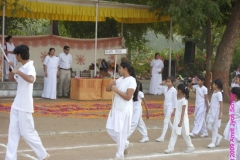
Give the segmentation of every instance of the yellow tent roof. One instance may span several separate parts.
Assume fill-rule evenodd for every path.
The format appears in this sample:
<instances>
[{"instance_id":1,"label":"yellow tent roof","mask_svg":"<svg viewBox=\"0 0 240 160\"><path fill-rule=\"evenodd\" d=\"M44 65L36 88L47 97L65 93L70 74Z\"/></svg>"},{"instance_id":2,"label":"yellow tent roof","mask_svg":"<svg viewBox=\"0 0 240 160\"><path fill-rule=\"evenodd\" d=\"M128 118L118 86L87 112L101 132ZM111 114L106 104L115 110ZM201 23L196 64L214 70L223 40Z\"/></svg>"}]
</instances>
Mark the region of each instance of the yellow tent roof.
<instances>
[{"instance_id":1,"label":"yellow tent roof","mask_svg":"<svg viewBox=\"0 0 240 160\"><path fill-rule=\"evenodd\" d=\"M95 21L96 10L95 5L98 1L82 0L30 0L32 1L24 0L18 0L18 4L16 12L13 13L15 0L7 0L6 7L6 17L21 17L26 18L47 19L54 20L77 21ZM144 5L124 4L104 1L100 1L99 4L98 17L98 21L104 21L108 17L114 18L116 21L124 23L143 23L158 22L167 21L171 18L167 16L158 18L155 14L149 11L149 6ZM29 12L20 8L24 7L30 10Z\"/></svg>"}]
</instances>

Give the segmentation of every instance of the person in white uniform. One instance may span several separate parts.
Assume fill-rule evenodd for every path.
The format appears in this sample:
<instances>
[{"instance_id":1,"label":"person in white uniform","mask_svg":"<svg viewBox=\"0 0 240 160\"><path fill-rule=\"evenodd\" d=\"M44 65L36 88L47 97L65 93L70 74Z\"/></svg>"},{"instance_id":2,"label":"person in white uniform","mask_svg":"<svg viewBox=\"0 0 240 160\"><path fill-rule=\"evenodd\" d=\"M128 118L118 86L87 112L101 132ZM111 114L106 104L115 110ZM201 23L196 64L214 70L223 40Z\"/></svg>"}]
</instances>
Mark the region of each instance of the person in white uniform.
<instances>
[{"instance_id":1,"label":"person in white uniform","mask_svg":"<svg viewBox=\"0 0 240 160\"><path fill-rule=\"evenodd\" d=\"M132 119L131 130L128 136L128 138L130 137L137 127L142 136L142 139L140 141L141 143L148 142L149 140L146 126L142 118L142 102L143 102L145 107L146 113L146 118L149 119L148 107L147 106L146 101L144 97L144 93L142 91L142 85L139 80L138 82L137 80L137 88L138 96L137 101L134 101L133 104L133 114Z\"/></svg>"},{"instance_id":2,"label":"person in white uniform","mask_svg":"<svg viewBox=\"0 0 240 160\"><path fill-rule=\"evenodd\" d=\"M208 129L212 132L212 141L208 146L208 148L213 148L219 145L221 141L222 137L222 136L218 134L218 129L220 128L221 124L222 115L223 103L223 99L222 90L223 84L221 80L220 79L216 79L213 83L213 89L214 91L211 98L210 104L210 108L207 115L207 125Z\"/></svg>"},{"instance_id":3,"label":"person in white uniform","mask_svg":"<svg viewBox=\"0 0 240 160\"><path fill-rule=\"evenodd\" d=\"M70 48L68 46L64 46L63 50L64 52L59 54L59 76L58 93L58 97L61 98L62 96L67 98L69 97L70 87L71 69L72 61L72 57L70 53L69 52Z\"/></svg>"},{"instance_id":4,"label":"person in white uniform","mask_svg":"<svg viewBox=\"0 0 240 160\"><path fill-rule=\"evenodd\" d=\"M151 77L149 93L154 95L158 95L162 94L162 88L160 87L159 86L160 83L162 83L162 74L164 66L163 62L160 58L160 54L158 53L155 54L155 59L152 60L150 66L151 68L150 69Z\"/></svg>"},{"instance_id":5,"label":"person in white uniform","mask_svg":"<svg viewBox=\"0 0 240 160\"><path fill-rule=\"evenodd\" d=\"M5 53L6 53L9 60L9 61L13 63L13 66L11 67L15 68L17 64L16 56L14 55L13 51L15 48L15 46L13 42L13 37L11 36L7 36L5 39L6 43L4 47ZM9 71L9 66L7 60L4 60L4 68L5 80L8 80L6 81L11 80L12 82L13 78L13 75L9 75L11 74Z\"/></svg>"},{"instance_id":6,"label":"person in white uniform","mask_svg":"<svg viewBox=\"0 0 240 160\"><path fill-rule=\"evenodd\" d=\"M179 84L177 88L178 92L178 98L177 102L178 104L175 111L175 115L174 120L172 132L168 147L168 149L164 151L167 154L169 154L173 152L174 150L174 148L178 135L182 135L186 143L188 148L187 149L185 152L186 153L192 153L190 152L194 151L194 147L191 141L191 139L189 135L189 126L188 109L188 105L189 91L187 87L183 84Z\"/></svg>"},{"instance_id":7,"label":"person in white uniform","mask_svg":"<svg viewBox=\"0 0 240 160\"><path fill-rule=\"evenodd\" d=\"M17 89L16 96L13 103L11 107L10 116L10 123L9 127L8 140L5 160L17 160L17 150L19 141L21 135L25 141L33 150L37 156L37 159L41 160L46 159L50 156L46 151L42 144L41 140L37 132L34 127L34 123L32 113L34 112L32 95L33 89L33 84L36 79L36 73L35 68L33 65L33 61L30 61L29 58L30 55L28 46L24 45L19 45L14 50L14 54L16 54L17 61L23 64L19 69L14 69L11 71L15 74L14 77L18 84ZM8 63L11 66L15 65L11 62Z\"/></svg>"},{"instance_id":8,"label":"person in white uniform","mask_svg":"<svg viewBox=\"0 0 240 160\"><path fill-rule=\"evenodd\" d=\"M234 96L233 109L230 105L229 112L229 120L224 131L224 139L229 141L233 141L231 140L234 139L234 155L231 155L231 157L235 157L235 160L239 160L240 158L240 89L239 87L235 87L231 89L231 93L235 95ZM234 137L230 134L231 130L231 118L235 123L235 126L233 127L232 128L234 128ZM234 115L233 117L231 116Z\"/></svg>"},{"instance_id":9,"label":"person in white uniform","mask_svg":"<svg viewBox=\"0 0 240 160\"><path fill-rule=\"evenodd\" d=\"M190 83L190 88L191 86L195 89L196 93L195 107L194 116L195 117L193 130L192 131L189 135L192 137L194 137L200 133L201 133L200 137L207 137L208 135L205 118L207 111L208 113L209 106L208 93L208 89L204 86L204 82L205 78L201 75L199 75L196 80L195 78L191 84ZM197 81L197 85L196 83ZM192 85L193 84L195 85Z\"/></svg>"},{"instance_id":10,"label":"person in white uniform","mask_svg":"<svg viewBox=\"0 0 240 160\"><path fill-rule=\"evenodd\" d=\"M168 85L166 86L161 86L163 90L163 93L165 97L164 102L164 122L163 129L162 133L160 137L156 139L156 141L161 142L163 142L168 128L172 129L171 116L175 111L175 109L177 105L177 93L176 88L175 90L173 83L174 85L175 78L173 77L169 77L166 79L166 83L165 81L161 84L164 85Z\"/></svg>"},{"instance_id":11,"label":"person in white uniform","mask_svg":"<svg viewBox=\"0 0 240 160\"><path fill-rule=\"evenodd\" d=\"M56 93L57 87L57 77L59 73L58 71L59 59L58 57L54 56L55 52L55 49L50 47L48 55L45 58L43 63L44 69L44 88L42 94L42 96L43 98L56 99L57 91Z\"/></svg>"},{"instance_id":12,"label":"person in white uniform","mask_svg":"<svg viewBox=\"0 0 240 160\"><path fill-rule=\"evenodd\" d=\"M114 100L112 106L112 108L108 116L106 127L108 133L111 137L117 144L117 148L116 159L120 158L124 158L128 153L128 149L129 143L127 140L127 138L130 132L132 120L133 106L133 100L136 101L137 99L136 85L135 73L133 68L130 63L131 62L122 62L120 65L119 72L121 76L121 77L114 81L108 86L106 87L106 91L112 91L115 93Z\"/></svg>"}]
</instances>

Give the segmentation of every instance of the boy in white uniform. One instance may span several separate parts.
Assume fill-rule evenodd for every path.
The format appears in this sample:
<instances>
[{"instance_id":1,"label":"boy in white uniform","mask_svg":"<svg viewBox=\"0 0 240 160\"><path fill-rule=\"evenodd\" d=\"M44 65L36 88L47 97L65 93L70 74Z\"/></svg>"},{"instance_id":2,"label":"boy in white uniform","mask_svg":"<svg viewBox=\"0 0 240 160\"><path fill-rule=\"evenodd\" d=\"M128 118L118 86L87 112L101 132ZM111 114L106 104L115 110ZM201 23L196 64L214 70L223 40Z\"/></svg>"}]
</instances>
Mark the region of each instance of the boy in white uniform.
<instances>
[{"instance_id":1,"label":"boy in white uniform","mask_svg":"<svg viewBox=\"0 0 240 160\"><path fill-rule=\"evenodd\" d=\"M33 105L33 100L32 96L33 88L33 84L36 79L36 75L35 68L33 65L33 61L29 61L29 50L28 46L24 45L20 45L14 49L14 53L17 59L23 66L18 69L20 70L14 68L12 71L15 74L14 77L17 83L18 83L16 96L13 103L11 107L10 116L10 121L7 147L6 156L5 160L17 160L17 150L20 137L21 136L35 152L39 160L44 160L50 157L50 156L46 151L42 144L41 140L37 132L34 127L34 123L32 113L34 112ZM9 62L9 66L13 66L13 62Z\"/></svg>"}]
</instances>

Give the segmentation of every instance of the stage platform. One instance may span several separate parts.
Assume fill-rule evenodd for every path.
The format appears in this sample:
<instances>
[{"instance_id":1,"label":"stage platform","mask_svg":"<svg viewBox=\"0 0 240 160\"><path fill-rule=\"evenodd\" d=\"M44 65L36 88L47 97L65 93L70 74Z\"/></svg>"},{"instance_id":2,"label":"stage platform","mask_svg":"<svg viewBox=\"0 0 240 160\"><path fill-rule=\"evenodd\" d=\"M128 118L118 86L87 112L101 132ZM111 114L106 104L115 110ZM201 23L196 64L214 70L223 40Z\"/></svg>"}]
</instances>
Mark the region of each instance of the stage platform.
<instances>
[{"instance_id":1,"label":"stage platform","mask_svg":"<svg viewBox=\"0 0 240 160\"><path fill-rule=\"evenodd\" d=\"M17 83L15 82L0 82L0 97L15 97L17 88ZM44 85L44 78L42 77L37 77L36 80L35 84L34 82L34 87L33 96L36 97L40 97L42 93ZM143 91L144 93L148 93L149 92L149 88L150 80L141 80L141 81L143 85Z\"/></svg>"}]
</instances>

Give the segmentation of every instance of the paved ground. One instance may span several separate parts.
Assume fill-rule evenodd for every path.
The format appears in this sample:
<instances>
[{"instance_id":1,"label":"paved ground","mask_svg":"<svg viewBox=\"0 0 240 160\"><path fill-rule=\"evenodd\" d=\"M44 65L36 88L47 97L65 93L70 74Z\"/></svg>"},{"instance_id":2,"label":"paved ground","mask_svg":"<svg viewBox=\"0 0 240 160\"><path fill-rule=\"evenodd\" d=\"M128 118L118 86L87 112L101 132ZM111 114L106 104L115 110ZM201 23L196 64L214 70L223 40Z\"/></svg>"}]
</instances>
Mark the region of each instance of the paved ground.
<instances>
[{"instance_id":1,"label":"paved ground","mask_svg":"<svg viewBox=\"0 0 240 160\"><path fill-rule=\"evenodd\" d=\"M116 146L112 139L107 134L105 129L106 119L85 119L67 118L45 117L34 117L36 129L39 133L44 145L49 153L51 154L51 160L87 160L110 159L115 156ZM160 159L169 160L188 160L192 159L205 160L209 159L216 160L228 160L228 142L222 139L220 146L213 149L209 149L206 147L211 141L211 136L204 138L197 137L192 139L194 145L196 150L190 154L182 153L186 148L186 144L180 135L175 147L175 153L167 155L162 152L167 148L171 132L169 130L164 143L155 142L155 139L159 137L162 131L163 119L152 119L146 120L145 118L145 122L148 129L150 141L146 143L139 143L141 136L139 132L136 130L129 140L132 145L129 155L124 159L129 159L156 160ZM9 122L9 114L0 113L0 159L4 159L6 149L8 128ZM18 160L36 160L35 155L25 142L21 139L18 150ZM222 134L228 119L228 102L224 102L224 110L222 124L219 133ZM156 96L146 95L146 100L163 99L163 96ZM191 94L190 102L194 103L195 94ZM190 119L190 123L191 129L193 124L193 116ZM3 102L12 101L11 99L0 99ZM39 99L35 99L35 101L49 101L51 100ZM72 101L68 99L60 99L57 101Z\"/></svg>"}]
</instances>

